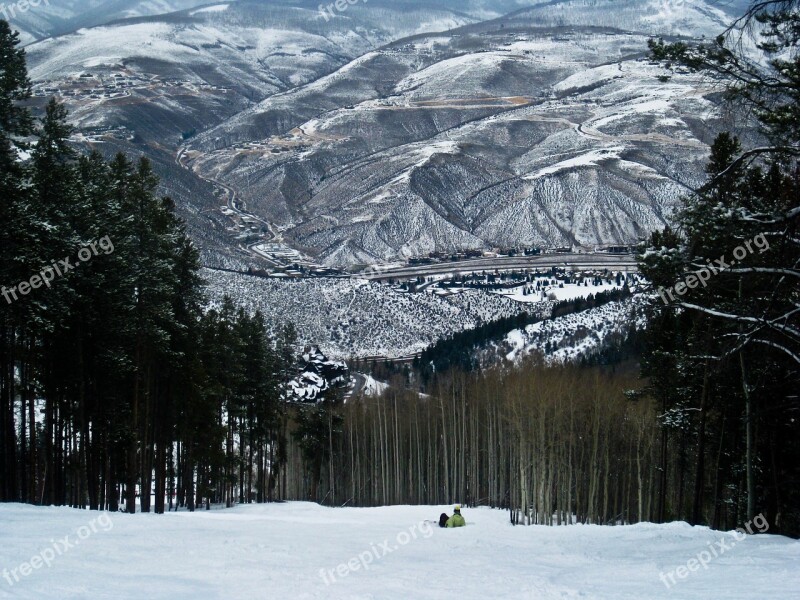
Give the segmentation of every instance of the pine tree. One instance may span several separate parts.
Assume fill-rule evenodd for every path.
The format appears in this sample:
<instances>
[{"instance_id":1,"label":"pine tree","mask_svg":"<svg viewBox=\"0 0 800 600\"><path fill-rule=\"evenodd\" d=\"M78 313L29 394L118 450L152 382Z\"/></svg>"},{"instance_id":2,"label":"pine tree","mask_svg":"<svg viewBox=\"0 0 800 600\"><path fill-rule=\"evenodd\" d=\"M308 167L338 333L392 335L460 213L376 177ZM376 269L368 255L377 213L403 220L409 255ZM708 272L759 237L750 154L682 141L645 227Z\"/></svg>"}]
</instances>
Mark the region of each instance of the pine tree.
<instances>
[{"instance_id":1,"label":"pine tree","mask_svg":"<svg viewBox=\"0 0 800 600\"><path fill-rule=\"evenodd\" d=\"M0 245L3 249L4 259L0 269L0 283L3 293L0 314L0 421L0 501L21 499L21 491L19 485L14 409L16 396L14 364L20 350L17 334L17 324L24 322L23 309L12 290L18 283L30 277L27 267L26 253L33 243L28 228L30 218L30 199L26 185L27 168L20 160L20 152L29 148L25 140L33 131L32 117L23 102L31 97L31 86L27 73L24 50L19 47L19 35L11 30L7 22L0 20Z\"/></svg>"},{"instance_id":2,"label":"pine tree","mask_svg":"<svg viewBox=\"0 0 800 600\"><path fill-rule=\"evenodd\" d=\"M800 495L796 465L798 429L787 413L798 408L794 391L800 381L800 324L797 307L800 300L800 244L796 235L800 217L800 168L796 160L800 153L800 70L798 1L756 2L742 18L711 43L693 47L683 43L651 42L653 56L669 64L680 63L693 69L713 71L729 81L729 96L741 101L756 114L769 144L745 150L731 134L721 134L713 145L708 167L709 181L687 200L681 221L682 238L672 239L668 250L655 237L641 259L642 271L660 288L692 282L668 308L658 302L657 311L676 310L685 315L673 320L682 323L680 334L688 351L670 355L677 372L692 375L699 404L698 426L690 432L696 442L693 518L699 519L707 490L712 492L712 523L743 521L765 508L778 526L796 532L800 515L789 507ZM718 451L715 482L704 475L706 434L723 441L737 459L726 463ZM765 60L755 61L743 54L742 37L752 35ZM768 461L783 477L766 478L760 466ZM726 483L729 489L745 489L743 496L723 499ZM724 508L733 504L733 514L721 517ZM669 383L656 380L662 394Z\"/></svg>"}]
</instances>

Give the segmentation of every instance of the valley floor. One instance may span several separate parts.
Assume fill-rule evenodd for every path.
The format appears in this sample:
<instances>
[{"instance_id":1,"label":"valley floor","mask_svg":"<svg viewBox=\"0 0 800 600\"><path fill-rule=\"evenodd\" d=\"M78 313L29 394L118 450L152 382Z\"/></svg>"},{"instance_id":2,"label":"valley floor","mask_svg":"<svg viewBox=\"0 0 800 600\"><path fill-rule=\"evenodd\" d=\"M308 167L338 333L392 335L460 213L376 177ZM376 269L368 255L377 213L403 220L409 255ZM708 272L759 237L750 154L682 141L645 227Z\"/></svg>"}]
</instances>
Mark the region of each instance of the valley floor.
<instances>
[{"instance_id":1,"label":"valley floor","mask_svg":"<svg viewBox=\"0 0 800 600\"><path fill-rule=\"evenodd\" d=\"M735 535L679 523L624 526L512 527L505 511L464 508L467 528L444 530L432 521L452 507L324 508L311 502L241 506L233 509L134 516L0 503L0 598L39 599L54 598L175 599L257 598L448 599L521 598L543 600L571 598L629 600L668 598L681 599L795 599L800 588L800 542L773 535L757 535L738 541ZM690 561L705 558L707 569ZM676 576L680 566L685 579Z\"/></svg>"}]
</instances>

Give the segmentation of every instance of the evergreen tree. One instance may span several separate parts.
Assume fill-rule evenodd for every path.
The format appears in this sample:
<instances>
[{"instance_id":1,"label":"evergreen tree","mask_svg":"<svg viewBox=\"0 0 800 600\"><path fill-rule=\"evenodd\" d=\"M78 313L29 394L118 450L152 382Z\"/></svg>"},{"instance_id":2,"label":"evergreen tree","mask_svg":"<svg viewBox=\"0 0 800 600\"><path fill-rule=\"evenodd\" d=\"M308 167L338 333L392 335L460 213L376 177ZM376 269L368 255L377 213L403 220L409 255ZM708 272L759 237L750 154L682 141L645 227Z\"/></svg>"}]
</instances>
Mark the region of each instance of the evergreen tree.
<instances>
[{"instance_id":1,"label":"evergreen tree","mask_svg":"<svg viewBox=\"0 0 800 600\"><path fill-rule=\"evenodd\" d=\"M659 291L648 336L654 340L643 364L654 395L664 399L662 407L681 415L681 450L688 435L694 481L692 500L678 508L693 521L727 525L744 521L762 510L780 530L798 531L800 515L794 508L800 495L798 424L790 415L799 408L795 391L800 381L800 242L796 233L800 219L799 118L800 15L797 2L766 2L755 4L739 23L709 45L696 47L658 42L650 44L655 58L682 63L692 68L712 70L730 79L730 93L754 109L771 144L744 150L737 139L723 132L714 142L707 169L709 182L685 201L679 237L668 231L655 234L640 258L640 268ZM751 32L754 25L757 44L767 57L766 68L744 56L733 38ZM718 450L713 478L706 471L710 445L728 450L731 462ZM683 401L676 392L683 385L688 393Z\"/></svg>"},{"instance_id":2,"label":"evergreen tree","mask_svg":"<svg viewBox=\"0 0 800 600\"><path fill-rule=\"evenodd\" d=\"M11 30L7 22L0 20L0 245L3 249L4 259L0 268L0 281L3 297L0 302L0 361L3 367L0 376L0 496L0 500L16 500L20 498L17 455L17 435L15 430L14 401L16 395L14 363L21 350L21 340L17 339L17 324L24 321L23 307L16 300L14 286L28 277L26 254L35 242L30 237L30 199L26 183L26 166L21 161L21 152L28 148L27 138L33 131L32 117L23 102L31 97L31 86L27 73L24 50L19 47L19 35Z\"/></svg>"}]
</instances>

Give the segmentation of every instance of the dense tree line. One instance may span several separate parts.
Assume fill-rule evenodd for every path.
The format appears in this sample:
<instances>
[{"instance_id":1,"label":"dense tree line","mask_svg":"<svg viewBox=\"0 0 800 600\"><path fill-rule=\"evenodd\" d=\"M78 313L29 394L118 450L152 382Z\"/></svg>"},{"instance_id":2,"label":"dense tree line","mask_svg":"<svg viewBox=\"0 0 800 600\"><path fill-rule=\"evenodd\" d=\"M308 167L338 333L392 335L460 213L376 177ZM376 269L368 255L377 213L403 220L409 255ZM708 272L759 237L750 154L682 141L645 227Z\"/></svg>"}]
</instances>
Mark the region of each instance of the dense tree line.
<instances>
[{"instance_id":1,"label":"dense tree line","mask_svg":"<svg viewBox=\"0 0 800 600\"><path fill-rule=\"evenodd\" d=\"M793 1L767 1L754 4L750 11L715 41L698 47L652 42L653 56L669 65L680 64L730 82L729 97L757 117L767 144L745 149L735 137L724 132L715 140L707 169L709 182L686 199L677 227L655 233L641 256L641 269L659 292L653 303L643 363L649 395L657 399L662 425L660 447L675 449L680 460L672 472L662 450L661 483L677 479L680 504L671 507L663 497L656 513L660 520L677 513L694 523L726 524L733 518L744 521L761 511L778 530L800 535L800 404L797 393L800 386L800 139L800 3ZM765 60L759 61L744 52L751 35Z\"/></svg>"},{"instance_id":2,"label":"dense tree line","mask_svg":"<svg viewBox=\"0 0 800 600\"><path fill-rule=\"evenodd\" d=\"M138 494L142 511L162 512L174 502L192 509L202 503L265 500L274 492L284 446L276 442L285 426L279 404L282 383L292 375L294 334L289 328L276 340L268 338L263 314L247 315L228 301L211 310L204 310L197 252L168 198L157 197L157 180L145 158L133 163L121 154L108 163L98 153L79 157L67 143L71 132L64 107L52 100L38 125L24 106L31 93L23 52L5 20L0 22L0 234L2 244L0 322L0 500L136 511Z\"/></svg>"},{"instance_id":3,"label":"dense tree line","mask_svg":"<svg viewBox=\"0 0 800 600\"><path fill-rule=\"evenodd\" d=\"M302 449L290 444L287 495L292 498L311 498L335 505L438 504L457 502L507 508L514 523L564 524L572 520L595 523L631 522L654 519L662 490L658 486L658 423L651 401L629 401L623 391L638 384L636 375L606 375L595 368L567 367L544 367L531 363L521 369L466 373L453 370L437 379L429 396L395 385L381 398L359 398L330 409L322 436L330 448L317 479L304 474Z\"/></svg>"}]
</instances>

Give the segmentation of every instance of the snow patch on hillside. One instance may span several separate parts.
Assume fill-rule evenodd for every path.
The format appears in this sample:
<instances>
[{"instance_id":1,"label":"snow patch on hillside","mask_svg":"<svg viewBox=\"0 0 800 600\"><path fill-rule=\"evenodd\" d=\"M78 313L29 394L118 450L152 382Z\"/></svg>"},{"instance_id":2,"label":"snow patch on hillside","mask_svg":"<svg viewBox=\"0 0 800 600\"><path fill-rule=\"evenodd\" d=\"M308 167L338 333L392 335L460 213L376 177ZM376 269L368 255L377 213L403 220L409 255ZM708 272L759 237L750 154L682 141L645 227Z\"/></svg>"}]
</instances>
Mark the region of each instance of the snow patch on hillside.
<instances>
[{"instance_id":1,"label":"snow patch on hillside","mask_svg":"<svg viewBox=\"0 0 800 600\"><path fill-rule=\"evenodd\" d=\"M217 13L226 11L229 7L229 4L220 4L202 8L191 12L190 15L193 16L200 13Z\"/></svg>"},{"instance_id":2,"label":"snow patch on hillside","mask_svg":"<svg viewBox=\"0 0 800 600\"><path fill-rule=\"evenodd\" d=\"M593 150L576 157L562 161L548 167L541 169L535 173L526 175L521 178L524 180L534 180L547 175L551 175L566 170L586 166L597 166L604 161L619 158L621 153L625 150L624 146L615 146L615 147Z\"/></svg>"},{"instance_id":3,"label":"snow patch on hillside","mask_svg":"<svg viewBox=\"0 0 800 600\"><path fill-rule=\"evenodd\" d=\"M620 302L611 302L602 306L529 325L524 329L518 329L511 332L506 336L504 346L507 351L506 359L515 362L534 354L543 356L545 361L553 363L562 363L578 360L582 357L587 357L603 349L607 343L615 338L624 338L632 326L641 329L647 325L642 310L644 300L640 296L636 296Z\"/></svg>"},{"instance_id":4,"label":"snow patch on hillside","mask_svg":"<svg viewBox=\"0 0 800 600\"><path fill-rule=\"evenodd\" d=\"M388 383L382 382L369 375L364 375L365 381L361 392L366 396L381 396L390 386Z\"/></svg>"}]
</instances>

